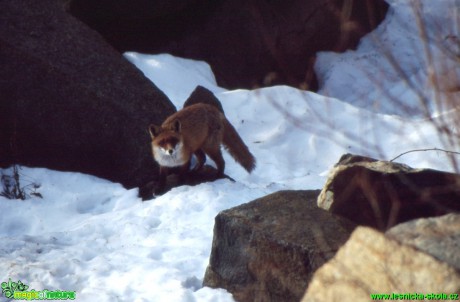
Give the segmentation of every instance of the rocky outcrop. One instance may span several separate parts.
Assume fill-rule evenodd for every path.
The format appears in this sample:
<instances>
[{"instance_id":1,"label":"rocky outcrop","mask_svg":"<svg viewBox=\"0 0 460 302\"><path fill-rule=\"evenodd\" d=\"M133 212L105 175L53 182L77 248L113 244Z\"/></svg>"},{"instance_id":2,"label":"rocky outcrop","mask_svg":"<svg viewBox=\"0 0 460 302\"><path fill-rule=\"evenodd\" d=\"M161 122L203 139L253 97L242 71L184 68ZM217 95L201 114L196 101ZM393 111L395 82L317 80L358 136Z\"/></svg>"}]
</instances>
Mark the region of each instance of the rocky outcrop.
<instances>
[{"instance_id":1,"label":"rocky outcrop","mask_svg":"<svg viewBox=\"0 0 460 302\"><path fill-rule=\"evenodd\" d=\"M440 217L424 219L419 219L397 225L386 232L387 237L398 241L403 244L409 245L432 256L437 259L446 263L455 268L460 272L460 214L449 214Z\"/></svg>"},{"instance_id":2,"label":"rocky outcrop","mask_svg":"<svg viewBox=\"0 0 460 302\"><path fill-rule=\"evenodd\" d=\"M339 250L334 258L319 269L315 274L302 301L304 302L365 301L373 300L371 295L375 294L390 295L386 297L378 296L379 300L385 300L389 298L393 300L420 300L421 296L426 300L447 300L456 298L450 294L458 294L460 290L460 273L445 263L439 261L429 255L391 239L378 231L365 227L358 227L344 246ZM427 296L432 294L443 294L446 296ZM406 294L417 296L398 296Z\"/></svg>"},{"instance_id":3,"label":"rocky outcrop","mask_svg":"<svg viewBox=\"0 0 460 302\"><path fill-rule=\"evenodd\" d=\"M438 216L453 212L460 212L460 175L427 169L414 169L402 164L372 159L359 156L345 155L332 171L318 199L318 206L333 213L347 218L358 224L374 227L381 230L385 230L399 223L417 218Z\"/></svg>"},{"instance_id":4,"label":"rocky outcrop","mask_svg":"<svg viewBox=\"0 0 460 302\"><path fill-rule=\"evenodd\" d=\"M431 300L444 300L455 299L460 290L459 230L460 226L460 214L454 213L434 218L413 220L393 227L384 234L374 228L384 229L397 222L426 215L439 215L444 212L457 211L459 175L431 170L417 170L401 164L381 161L362 156L344 155L336 166L332 175L318 197L318 191L282 191L220 213L216 218L211 256L204 280L204 286L225 288L232 293L236 301L366 301L379 299L408 300L420 299ZM329 210L325 211L315 205L315 200ZM356 228L354 223L373 225L373 229L362 225ZM375 213L379 213L381 221L377 223Z\"/></svg>"},{"instance_id":5,"label":"rocky outcrop","mask_svg":"<svg viewBox=\"0 0 460 302\"><path fill-rule=\"evenodd\" d=\"M14 163L70 171L77 171L91 174L121 183L127 187L139 186L150 180L157 170L150 152L148 128L149 123L161 123L166 117L174 112L174 108L165 95L145 78L142 73L129 63L98 34L66 12L65 1L55 0L2 0L0 4L0 127L1 131L0 148L0 165L5 166Z\"/></svg>"},{"instance_id":6,"label":"rocky outcrop","mask_svg":"<svg viewBox=\"0 0 460 302\"><path fill-rule=\"evenodd\" d=\"M214 236L210 261L204 280L204 286L225 288L232 293L237 301L299 301L304 293L309 280L316 269L332 258L341 245L348 239L349 235L354 228L354 224L345 219L333 215L317 207L315 203L319 191L281 191L240 206L219 213L215 220Z\"/></svg>"},{"instance_id":7,"label":"rocky outcrop","mask_svg":"<svg viewBox=\"0 0 460 302\"><path fill-rule=\"evenodd\" d=\"M387 5L384 0L372 1L364 0L344 1L328 0L254 1L232 0L197 0L175 1L157 0L153 1L131 0L70 0L71 13L98 31L120 51L136 51L148 53L170 53L177 56L207 61L212 67L220 86L231 88L248 88L278 84L286 84L310 88L315 88L315 80L313 68L315 53L324 50L341 51L356 45L360 37L378 25L386 13Z\"/></svg>"},{"instance_id":8,"label":"rocky outcrop","mask_svg":"<svg viewBox=\"0 0 460 302\"><path fill-rule=\"evenodd\" d=\"M316 191L282 191L220 213L216 218L211 256L204 280L204 286L225 288L232 293L236 301L300 301L327 301L367 301L375 299L411 300L415 299L442 300L454 299L460 290L460 259L458 255L460 219L458 212L459 175L431 170L417 170L401 164L381 161L366 157L347 154L342 157L320 194ZM400 224L383 233L374 228L386 229L393 224L416 217L437 216L450 211L457 212L434 218L414 220ZM314 204L315 200L329 211L325 211ZM369 225L373 228L362 226L355 229L355 223ZM376 223L377 216L381 221Z\"/></svg>"}]
</instances>

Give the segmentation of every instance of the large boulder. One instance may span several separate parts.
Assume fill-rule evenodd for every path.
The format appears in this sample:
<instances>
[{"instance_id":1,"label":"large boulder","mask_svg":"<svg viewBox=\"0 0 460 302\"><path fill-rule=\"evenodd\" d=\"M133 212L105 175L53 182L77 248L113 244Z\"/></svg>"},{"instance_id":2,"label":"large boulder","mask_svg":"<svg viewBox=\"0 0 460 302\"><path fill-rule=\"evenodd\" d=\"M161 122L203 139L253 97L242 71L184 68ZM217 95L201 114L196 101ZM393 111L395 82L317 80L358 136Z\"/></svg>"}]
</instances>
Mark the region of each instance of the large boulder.
<instances>
[{"instance_id":1,"label":"large boulder","mask_svg":"<svg viewBox=\"0 0 460 302\"><path fill-rule=\"evenodd\" d=\"M156 171L149 147L148 124L159 123L176 110L165 95L128 62L98 34L66 12L65 1L53 0L2 0L0 4L0 126L1 131L0 148L0 167L15 163L61 170L84 172L121 183L127 187L139 186L150 180Z\"/></svg>"},{"instance_id":2,"label":"large boulder","mask_svg":"<svg viewBox=\"0 0 460 302\"><path fill-rule=\"evenodd\" d=\"M334 258L317 270L309 285L302 302L320 302L351 301L355 302L377 300L434 300L438 301L458 299L458 294L460 290L460 273L454 268L412 247L404 245L394 240L388 238L383 234L373 229L366 227L357 227L347 242L337 253Z\"/></svg>"},{"instance_id":3,"label":"large boulder","mask_svg":"<svg viewBox=\"0 0 460 302\"><path fill-rule=\"evenodd\" d=\"M394 239L404 244L412 246L434 257L439 260L444 262L455 268L460 272L460 214L448 214L440 217L414 220L394 226L386 232L387 237Z\"/></svg>"},{"instance_id":4,"label":"large boulder","mask_svg":"<svg viewBox=\"0 0 460 302\"><path fill-rule=\"evenodd\" d=\"M399 223L417 218L438 216L453 212L460 212L460 175L428 169L414 169L402 164L385 161L380 161L369 158L347 154L343 156L331 173L318 199L318 206L333 213L347 218L358 224L370 226L381 230L385 230Z\"/></svg>"},{"instance_id":5,"label":"large boulder","mask_svg":"<svg viewBox=\"0 0 460 302\"><path fill-rule=\"evenodd\" d=\"M225 288L232 293L237 301L299 301L304 293L312 274L327 261L332 258L341 245L346 242L355 225L347 220L333 215L317 207L315 203L319 191L281 191L225 211L218 214L215 220L214 235L210 260L204 280L204 286Z\"/></svg>"},{"instance_id":6,"label":"large boulder","mask_svg":"<svg viewBox=\"0 0 460 302\"><path fill-rule=\"evenodd\" d=\"M324 0L255 1L233 0L218 1L212 0L197 0L175 1L157 0L153 1L137 0L70 0L71 13L98 31L120 51L136 51L150 53L170 53L178 56L207 61L212 67L219 85L230 88L249 88L282 83L302 87L315 88L313 65L316 52L325 50L340 51L356 46L359 38L377 26L384 17L388 6L383 0L356 0L352 1Z\"/></svg>"}]
</instances>

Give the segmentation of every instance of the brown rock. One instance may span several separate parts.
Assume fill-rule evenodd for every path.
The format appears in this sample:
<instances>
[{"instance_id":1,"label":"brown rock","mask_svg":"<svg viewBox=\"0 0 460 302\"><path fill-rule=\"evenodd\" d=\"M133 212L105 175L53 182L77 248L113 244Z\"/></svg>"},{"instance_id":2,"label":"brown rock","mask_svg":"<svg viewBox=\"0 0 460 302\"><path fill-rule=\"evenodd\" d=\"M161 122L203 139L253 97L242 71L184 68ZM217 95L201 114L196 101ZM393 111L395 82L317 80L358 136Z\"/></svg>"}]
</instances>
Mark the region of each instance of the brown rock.
<instances>
[{"instance_id":1,"label":"brown rock","mask_svg":"<svg viewBox=\"0 0 460 302\"><path fill-rule=\"evenodd\" d=\"M382 233L366 227L358 227L344 246L339 250L334 258L324 265L315 273L302 302L318 302L351 301L356 302L363 301L371 301L371 294L430 294L446 293L445 299L431 299L434 300L448 300L450 294L458 294L460 290L460 273L445 263L441 262L430 256L411 247L403 245L394 240L385 237ZM418 297L406 297L405 300L414 300ZM395 300L403 300L399 296Z\"/></svg>"},{"instance_id":2,"label":"brown rock","mask_svg":"<svg viewBox=\"0 0 460 302\"><path fill-rule=\"evenodd\" d=\"M318 199L318 206L335 214L343 216L359 224L369 226L383 230L402 222L417 218L439 216L452 212L460 211L460 175L428 169L414 169L402 164L365 158L358 156L346 155L336 166L332 171Z\"/></svg>"},{"instance_id":3,"label":"brown rock","mask_svg":"<svg viewBox=\"0 0 460 302\"><path fill-rule=\"evenodd\" d=\"M337 250L347 239L354 226L347 220L333 215L316 207L315 202L319 191L281 191L240 206L221 212L216 218L211 256L204 280L204 286L225 288L232 293L237 301L296 301L300 300L314 271L327 261L332 258Z\"/></svg>"},{"instance_id":4,"label":"brown rock","mask_svg":"<svg viewBox=\"0 0 460 302\"><path fill-rule=\"evenodd\" d=\"M419 219L400 224L389 229L386 233L387 237L394 239L404 244L412 246L432 256L437 259L446 263L460 271L460 214L449 214L440 217L424 219Z\"/></svg>"}]
</instances>

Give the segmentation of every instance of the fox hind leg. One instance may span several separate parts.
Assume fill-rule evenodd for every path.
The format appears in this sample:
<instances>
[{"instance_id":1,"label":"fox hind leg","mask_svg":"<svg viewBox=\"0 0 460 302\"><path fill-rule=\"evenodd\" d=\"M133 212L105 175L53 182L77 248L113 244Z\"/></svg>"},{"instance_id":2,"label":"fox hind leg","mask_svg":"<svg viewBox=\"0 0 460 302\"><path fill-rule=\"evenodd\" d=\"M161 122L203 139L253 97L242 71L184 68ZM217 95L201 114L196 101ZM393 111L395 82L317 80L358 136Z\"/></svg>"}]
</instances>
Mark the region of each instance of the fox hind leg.
<instances>
[{"instance_id":1,"label":"fox hind leg","mask_svg":"<svg viewBox=\"0 0 460 302\"><path fill-rule=\"evenodd\" d=\"M217 178L221 178L223 176L225 167L225 162L222 155L220 148L215 149L205 150L205 152L215 163L217 167Z\"/></svg>"},{"instance_id":2,"label":"fox hind leg","mask_svg":"<svg viewBox=\"0 0 460 302\"><path fill-rule=\"evenodd\" d=\"M206 160L206 156L203 150L199 149L194 153L197 159L197 162L194 168L193 167L193 171L197 171L201 169L203 166Z\"/></svg>"}]
</instances>

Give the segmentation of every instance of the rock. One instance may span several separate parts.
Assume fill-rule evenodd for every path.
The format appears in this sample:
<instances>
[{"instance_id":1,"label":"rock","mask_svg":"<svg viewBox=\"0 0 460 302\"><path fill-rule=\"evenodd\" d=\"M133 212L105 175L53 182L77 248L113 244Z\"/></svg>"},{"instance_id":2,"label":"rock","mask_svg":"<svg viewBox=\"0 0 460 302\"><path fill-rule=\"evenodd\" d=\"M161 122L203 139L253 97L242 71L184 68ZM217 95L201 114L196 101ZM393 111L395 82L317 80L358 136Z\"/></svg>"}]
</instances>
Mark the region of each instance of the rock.
<instances>
[{"instance_id":1,"label":"rock","mask_svg":"<svg viewBox=\"0 0 460 302\"><path fill-rule=\"evenodd\" d=\"M342 165L348 165L361 162L375 162L378 160L365 156L357 155L348 153L343 155L342 155L338 163L337 163L333 166L336 167Z\"/></svg>"},{"instance_id":2,"label":"rock","mask_svg":"<svg viewBox=\"0 0 460 302\"><path fill-rule=\"evenodd\" d=\"M204 279L204 286L224 288L231 292L237 301L296 301L300 300L314 271L327 261L332 258L341 245L346 241L354 228L354 224L345 219L333 215L316 207L315 201L319 191L281 191L225 211L218 214L215 220L214 235L210 260Z\"/></svg>"},{"instance_id":3,"label":"rock","mask_svg":"<svg viewBox=\"0 0 460 302\"><path fill-rule=\"evenodd\" d=\"M386 233L387 237L398 241L401 243L412 246L432 256L437 259L446 263L460 271L460 214L449 214L440 217L424 219L419 219L400 224L389 229Z\"/></svg>"},{"instance_id":4,"label":"rock","mask_svg":"<svg viewBox=\"0 0 460 302\"><path fill-rule=\"evenodd\" d=\"M205 182L209 182L225 178L233 181L235 180L225 174L220 177L216 178L217 173L217 169L209 165L204 165L199 171L195 171L191 170L182 179L176 174L172 174L167 176L166 181L164 188L160 189L160 183L157 177L150 182L139 188L139 197L141 197L143 201L149 200L161 195L167 192L173 188L178 186L185 185L194 186Z\"/></svg>"},{"instance_id":5,"label":"rock","mask_svg":"<svg viewBox=\"0 0 460 302\"><path fill-rule=\"evenodd\" d=\"M252 88L256 86L269 86L277 84L286 84L314 89L316 85L313 67L316 51L340 51L355 47L362 36L377 26L385 16L388 6L383 0L372 1L364 0L344 1L327 0L255 1L231 0L222 1L204 0L172 1L158 0L154 1L136 0L70 0L71 13L99 32L120 51L136 51L146 53L169 53L177 56L207 61L211 65L219 85L228 88Z\"/></svg>"},{"instance_id":6,"label":"rock","mask_svg":"<svg viewBox=\"0 0 460 302\"><path fill-rule=\"evenodd\" d=\"M224 111L221 103L210 90L202 86L197 86L195 89L187 99L184 103L183 107L186 107L195 104L199 103L203 103L214 106L215 107L224 114Z\"/></svg>"},{"instance_id":7,"label":"rock","mask_svg":"<svg viewBox=\"0 0 460 302\"><path fill-rule=\"evenodd\" d=\"M385 230L399 223L417 218L438 216L453 212L460 212L460 175L428 169L414 169L402 164L385 161L378 161L374 159L345 155L332 171L318 199L318 206L333 213L347 218L358 224L370 226L381 230Z\"/></svg>"},{"instance_id":8,"label":"rock","mask_svg":"<svg viewBox=\"0 0 460 302\"><path fill-rule=\"evenodd\" d=\"M337 253L334 258L321 267L314 275L301 302L340 301L351 301L356 302L363 301L371 301L371 294L398 294L393 300L401 300L400 294L435 294L446 293L445 299L429 299L433 300L448 300L450 294L458 294L460 290L460 273L445 263L441 262L430 256L409 246L406 246L386 237L382 233L367 227L357 227L347 242ZM405 300L414 300L419 297L406 297ZM384 300L383 296L378 300Z\"/></svg>"},{"instance_id":9,"label":"rock","mask_svg":"<svg viewBox=\"0 0 460 302\"><path fill-rule=\"evenodd\" d=\"M4 167L16 163L31 166L38 166L52 169L88 173L131 187L142 185L150 180L157 172L150 150L148 128L149 123L160 123L176 110L167 97L116 51L98 34L70 15L65 10L65 1L53 0L0 0L0 93L1 97L0 120L1 137L0 142L0 166Z\"/></svg>"}]
</instances>

